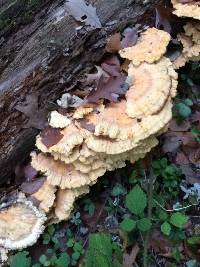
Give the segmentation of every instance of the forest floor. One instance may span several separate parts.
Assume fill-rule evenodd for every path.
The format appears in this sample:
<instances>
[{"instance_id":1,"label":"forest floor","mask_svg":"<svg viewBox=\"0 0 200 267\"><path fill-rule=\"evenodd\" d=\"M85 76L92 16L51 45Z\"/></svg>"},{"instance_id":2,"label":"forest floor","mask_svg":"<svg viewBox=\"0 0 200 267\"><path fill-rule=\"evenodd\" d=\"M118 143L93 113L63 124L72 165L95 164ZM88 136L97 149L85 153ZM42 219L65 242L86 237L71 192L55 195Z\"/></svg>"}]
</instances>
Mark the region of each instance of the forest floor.
<instances>
[{"instance_id":1,"label":"forest floor","mask_svg":"<svg viewBox=\"0 0 200 267\"><path fill-rule=\"evenodd\" d=\"M179 71L179 82L178 95L174 102L173 119L170 124L168 131L160 137L159 145L142 160L134 164L130 164L126 167L106 174L98 183L91 188L91 192L76 203L75 211L69 221L61 224L48 226L45 232L36 244L30 248L13 254L10 258L10 267L27 267L56 266L60 267L73 266L82 266L86 260L86 266L121 266L125 267L138 266L164 266L173 267L177 266L195 267L199 266L200 256L199 252L200 246L200 211L199 207L200 193L200 110L199 95L200 63L190 63ZM96 262L96 265L91 265L91 262Z\"/></svg>"},{"instance_id":2,"label":"forest floor","mask_svg":"<svg viewBox=\"0 0 200 267\"><path fill-rule=\"evenodd\" d=\"M174 101L173 118L170 123L168 131L159 138L159 145L154 149L143 159L134 164L129 164L124 168L111 172L106 173L104 177L100 178L97 184L91 187L90 193L76 202L76 206L70 220L63 223L49 225L41 237L35 245L27 249L11 253L9 260L9 267L39 267L46 266L65 267L69 266L122 267L154 267L158 266L175 267L183 266L188 267L198 267L200 260L200 210L199 206L200 194L200 62L187 63L185 67L178 69L179 77L178 94Z\"/></svg>"}]
</instances>

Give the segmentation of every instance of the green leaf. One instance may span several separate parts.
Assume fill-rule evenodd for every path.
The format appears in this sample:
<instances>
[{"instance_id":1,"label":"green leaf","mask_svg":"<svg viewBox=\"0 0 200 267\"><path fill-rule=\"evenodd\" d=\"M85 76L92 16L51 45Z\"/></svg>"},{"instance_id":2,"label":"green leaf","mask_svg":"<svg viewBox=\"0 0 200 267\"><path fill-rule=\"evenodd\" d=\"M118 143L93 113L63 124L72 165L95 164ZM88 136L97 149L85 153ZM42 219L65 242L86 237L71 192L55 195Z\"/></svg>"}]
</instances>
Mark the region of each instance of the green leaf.
<instances>
[{"instance_id":1,"label":"green leaf","mask_svg":"<svg viewBox=\"0 0 200 267\"><path fill-rule=\"evenodd\" d=\"M49 225L47 229L48 232L51 237L55 232L55 226L53 225Z\"/></svg>"},{"instance_id":2,"label":"green leaf","mask_svg":"<svg viewBox=\"0 0 200 267\"><path fill-rule=\"evenodd\" d=\"M77 261L80 257L81 256L80 252L76 251L72 253L72 259Z\"/></svg>"},{"instance_id":3,"label":"green leaf","mask_svg":"<svg viewBox=\"0 0 200 267\"><path fill-rule=\"evenodd\" d=\"M184 103L188 106L193 106L193 101L191 99L187 98L184 100Z\"/></svg>"},{"instance_id":4,"label":"green leaf","mask_svg":"<svg viewBox=\"0 0 200 267\"><path fill-rule=\"evenodd\" d=\"M190 107L183 103L178 103L176 106L178 113L182 118L188 118L191 114L192 112Z\"/></svg>"},{"instance_id":5,"label":"green leaf","mask_svg":"<svg viewBox=\"0 0 200 267\"><path fill-rule=\"evenodd\" d=\"M195 244L199 243L200 239L200 236L194 236L187 239L188 244L193 245L197 245Z\"/></svg>"},{"instance_id":6,"label":"green leaf","mask_svg":"<svg viewBox=\"0 0 200 267\"><path fill-rule=\"evenodd\" d=\"M70 247L70 248L74 246L75 242L76 241L72 238L70 238L67 242L67 246Z\"/></svg>"},{"instance_id":7,"label":"green leaf","mask_svg":"<svg viewBox=\"0 0 200 267\"><path fill-rule=\"evenodd\" d=\"M112 249L111 236L106 234L91 234L89 238L89 247L86 254L85 261L85 267L114 267L112 263Z\"/></svg>"},{"instance_id":8,"label":"green leaf","mask_svg":"<svg viewBox=\"0 0 200 267\"><path fill-rule=\"evenodd\" d=\"M136 215L138 215L142 213L147 205L147 199L146 195L142 189L141 189L139 185L136 185L128 194L126 197L126 205L129 210Z\"/></svg>"},{"instance_id":9,"label":"green leaf","mask_svg":"<svg viewBox=\"0 0 200 267\"><path fill-rule=\"evenodd\" d=\"M172 249L172 255L174 259L178 262L180 262L181 258L181 254L178 248L177 249L176 247Z\"/></svg>"},{"instance_id":10,"label":"green leaf","mask_svg":"<svg viewBox=\"0 0 200 267\"><path fill-rule=\"evenodd\" d=\"M58 258L55 263L56 265L56 267L68 267L70 263L70 259L69 255L65 252L63 254L62 252Z\"/></svg>"},{"instance_id":11,"label":"green leaf","mask_svg":"<svg viewBox=\"0 0 200 267\"><path fill-rule=\"evenodd\" d=\"M124 187L120 184L116 184L113 188L111 193L113 197L114 196L115 197L126 193L126 191Z\"/></svg>"},{"instance_id":12,"label":"green leaf","mask_svg":"<svg viewBox=\"0 0 200 267\"><path fill-rule=\"evenodd\" d=\"M114 255L117 261L122 264L123 260L123 254L121 249L118 243L117 242L113 242L112 245L112 247L114 251Z\"/></svg>"},{"instance_id":13,"label":"green leaf","mask_svg":"<svg viewBox=\"0 0 200 267\"><path fill-rule=\"evenodd\" d=\"M175 226L179 228L183 228L183 226L187 223L189 218L187 218L189 217L179 212L176 212L172 214L170 218L170 223Z\"/></svg>"},{"instance_id":14,"label":"green leaf","mask_svg":"<svg viewBox=\"0 0 200 267\"><path fill-rule=\"evenodd\" d=\"M22 252L17 252L15 255L11 257L10 267L30 267L31 265L31 258L27 256L30 254L26 251L20 251Z\"/></svg>"},{"instance_id":15,"label":"green leaf","mask_svg":"<svg viewBox=\"0 0 200 267\"><path fill-rule=\"evenodd\" d=\"M171 226L168 222L165 222L161 225L161 229L162 233L168 236L170 235L171 230Z\"/></svg>"},{"instance_id":16,"label":"green leaf","mask_svg":"<svg viewBox=\"0 0 200 267\"><path fill-rule=\"evenodd\" d=\"M197 265L197 261L195 260L190 260L186 262L186 267L196 267Z\"/></svg>"},{"instance_id":17,"label":"green leaf","mask_svg":"<svg viewBox=\"0 0 200 267\"><path fill-rule=\"evenodd\" d=\"M75 249L73 250L79 251L79 252L83 250L83 247L81 243L77 242L76 242L73 247Z\"/></svg>"},{"instance_id":18,"label":"green leaf","mask_svg":"<svg viewBox=\"0 0 200 267\"><path fill-rule=\"evenodd\" d=\"M137 221L137 226L139 230L143 232L147 231L151 228L152 224L150 220L147 218L143 218Z\"/></svg>"},{"instance_id":19,"label":"green leaf","mask_svg":"<svg viewBox=\"0 0 200 267\"><path fill-rule=\"evenodd\" d=\"M126 218L121 222L120 227L121 229L126 232L131 232L136 226L136 222L129 218Z\"/></svg>"},{"instance_id":20,"label":"green leaf","mask_svg":"<svg viewBox=\"0 0 200 267\"><path fill-rule=\"evenodd\" d=\"M44 254L40 256L39 261L43 266L47 260L46 254L45 256Z\"/></svg>"},{"instance_id":21,"label":"green leaf","mask_svg":"<svg viewBox=\"0 0 200 267\"><path fill-rule=\"evenodd\" d=\"M42 266L38 263L34 264L33 263L32 267L40 267Z\"/></svg>"},{"instance_id":22,"label":"green leaf","mask_svg":"<svg viewBox=\"0 0 200 267\"><path fill-rule=\"evenodd\" d=\"M158 215L159 219L162 221L166 221L168 217L168 216L167 212L166 212L162 210L161 209Z\"/></svg>"},{"instance_id":23,"label":"green leaf","mask_svg":"<svg viewBox=\"0 0 200 267\"><path fill-rule=\"evenodd\" d=\"M49 243L51 239L49 234L48 233L44 233L42 237L43 237L43 244L49 244Z\"/></svg>"}]
</instances>

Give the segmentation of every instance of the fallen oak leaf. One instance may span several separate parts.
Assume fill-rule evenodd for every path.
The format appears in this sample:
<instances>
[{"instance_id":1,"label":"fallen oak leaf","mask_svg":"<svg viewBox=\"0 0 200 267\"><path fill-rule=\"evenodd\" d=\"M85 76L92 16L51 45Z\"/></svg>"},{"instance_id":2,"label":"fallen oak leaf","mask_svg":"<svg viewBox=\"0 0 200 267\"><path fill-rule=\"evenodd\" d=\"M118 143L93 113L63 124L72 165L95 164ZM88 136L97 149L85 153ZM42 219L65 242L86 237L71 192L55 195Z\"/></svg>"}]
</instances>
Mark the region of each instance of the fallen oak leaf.
<instances>
[{"instance_id":1,"label":"fallen oak leaf","mask_svg":"<svg viewBox=\"0 0 200 267\"><path fill-rule=\"evenodd\" d=\"M37 175L38 174L37 170L34 169L31 165L32 164L27 164L24 168L23 173L24 171L24 176L26 181L30 181L34 179Z\"/></svg>"},{"instance_id":2,"label":"fallen oak leaf","mask_svg":"<svg viewBox=\"0 0 200 267\"><path fill-rule=\"evenodd\" d=\"M111 76L114 77L119 77L121 76L120 67L120 62L117 56L113 56L109 58L102 63L101 64L102 69Z\"/></svg>"},{"instance_id":3,"label":"fallen oak leaf","mask_svg":"<svg viewBox=\"0 0 200 267\"><path fill-rule=\"evenodd\" d=\"M172 30L171 24L172 16L172 12L170 8L163 5L159 5L155 8L156 12L156 16L155 27L158 29L162 29L170 34Z\"/></svg>"},{"instance_id":4,"label":"fallen oak leaf","mask_svg":"<svg viewBox=\"0 0 200 267\"><path fill-rule=\"evenodd\" d=\"M126 91L123 88L126 78L125 74L115 78L111 77L109 79L106 83L104 81L101 77L97 88L92 90L88 96L87 95L86 101L89 102L94 103L98 103L101 99L105 99L111 101L111 102L115 102L117 101L119 96L122 95L124 95Z\"/></svg>"},{"instance_id":5,"label":"fallen oak leaf","mask_svg":"<svg viewBox=\"0 0 200 267\"><path fill-rule=\"evenodd\" d=\"M85 79L81 81L83 85L90 85L95 84L97 86L101 77L103 77L105 81L105 82L109 80L110 75L102 69L103 68L99 66L95 66L97 70L97 71L98 72L94 73L87 74Z\"/></svg>"},{"instance_id":6,"label":"fallen oak leaf","mask_svg":"<svg viewBox=\"0 0 200 267\"><path fill-rule=\"evenodd\" d=\"M123 254L123 267L132 267L135 262L137 256L140 250L140 249L137 243L132 247L131 252L130 254L126 253Z\"/></svg>"},{"instance_id":7,"label":"fallen oak leaf","mask_svg":"<svg viewBox=\"0 0 200 267\"><path fill-rule=\"evenodd\" d=\"M88 130L89 131L93 133L95 132L95 125L90 123L88 123L87 119L79 119L78 122L79 122L81 127Z\"/></svg>"},{"instance_id":8,"label":"fallen oak leaf","mask_svg":"<svg viewBox=\"0 0 200 267\"><path fill-rule=\"evenodd\" d=\"M116 33L112 35L108 40L106 44L105 50L108 52L113 53L118 52L121 48L122 50L121 39L121 35L120 33Z\"/></svg>"},{"instance_id":9,"label":"fallen oak leaf","mask_svg":"<svg viewBox=\"0 0 200 267\"><path fill-rule=\"evenodd\" d=\"M49 148L54 145L55 145L63 138L63 134L61 134L61 130L57 128L53 128L49 126L50 127L45 128L41 133L41 140L44 145L48 148Z\"/></svg>"},{"instance_id":10,"label":"fallen oak leaf","mask_svg":"<svg viewBox=\"0 0 200 267\"><path fill-rule=\"evenodd\" d=\"M40 130L44 128L46 123L47 123L47 111L43 109L39 109L38 106L38 95L33 94L31 95L27 95L26 98L25 103L21 104L19 104L14 108L18 111L19 111L29 118L28 123L27 122L24 126L24 128L27 128L32 127Z\"/></svg>"},{"instance_id":11,"label":"fallen oak leaf","mask_svg":"<svg viewBox=\"0 0 200 267\"><path fill-rule=\"evenodd\" d=\"M20 187L22 192L26 194L30 194L30 195L35 193L41 188L44 183L46 178L44 177L40 177L34 180L35 181L26 182L22 183Z\"/></svg>"},{"instance_id":12,"label":"fallen oak leaf","mask_svg":"<svg viewBox=\"0 0 200 267\"><path fill-rule=\"evenodd\" d=\"M74 17L75 19L84 23L94 28L101 28L102 26L100 21L98 17L96 12L96 8L91 5L92 4L87 5L84 0L67 0L65 3L66 8L70 15Z\"/></svg>"},{"instance_id":13,"label":"fallen oak leaf","mask_svg":"<svg viewBox=\"0 0 200 267\"><path fill-rule=\"evenodd\" d=\"M129 27L124 30L123 35L124 36L121 41L121 47L124 48L130 47L135 45L137 43L138 37L138 29L139 28L135 27L132 28Z\"/></svg>"}]
</instances>

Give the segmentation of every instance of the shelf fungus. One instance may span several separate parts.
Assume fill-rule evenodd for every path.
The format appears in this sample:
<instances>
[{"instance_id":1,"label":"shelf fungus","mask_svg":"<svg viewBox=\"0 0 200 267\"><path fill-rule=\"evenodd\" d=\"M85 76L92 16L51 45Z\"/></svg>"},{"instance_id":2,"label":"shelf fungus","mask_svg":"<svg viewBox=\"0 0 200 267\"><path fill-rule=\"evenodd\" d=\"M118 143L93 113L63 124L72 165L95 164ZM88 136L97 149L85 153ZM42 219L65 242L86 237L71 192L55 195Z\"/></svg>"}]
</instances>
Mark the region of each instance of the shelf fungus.
<instances>
[{"instance_id":1,"label":"shelf fungus","mask_svg":"<svg viewBox=\"0 0 200 267\"><path fill-rule=\"evenodd\" d=\"M27 200L24 194L20 193L16 196L17 197L2 203L0 206L0 247L10 250L11 249L17 249L24 248L31 245L35 243L40 235L44 229L44 224L46 220L46 216L44 212L40 209L33 205L31 201Z\"/></svg>"},{"instance_id":2,"label":"shelf fungus","mask_svg":"<svg viewBox=\"0 0 200 267\"><path fill-rule=\"evenodd\" d=\"M39 208L34 207L28 200L18 200L13 204L0 210L0 246L11 248L24 247L35 242L38 236L43 230L43 224L45 220L44 212L51 222L58 222L68 219L73 209L75 200L82 195L89 193L89 187L108 171L112 171L125 166L127 161L133 163L142 158L154 147L158 144L157 137L166 130L172 115L172 99L176 96L177 74L174 69L174 65L164 56L171 36L164 31L153 28L149 28L142 34L135 45L119 51L120 56L126 59L127 64L126 68L128 76L126 80L131 81L124 92L116 102L106 101L98 97L99 101L91 103L82 100L74 104L64 99L62 105L65 110L62 114L58 111L51 112L48 127L39 134L36 139L37 151L31 152L31 166L38 171L38 176L46 176L45 181L38 191L32 193L29 197L35 198L39 203ZM14 226L6 228L6 223L11 217ZM24 216L24 220L19 219Z\"/></svg>"},{"instance_id":3,"label":"shelf fungus","mask_svg":"<svg viewBox=\"0 0 200 267\"><path fill-rule=\"evenodd\" d=\"M62 138L55 138L58 142L52 142L51 146L46 145L46 137L42 130L36 141L36 146L41 152L32 152L31 156L32 158L31 164L38 172L47 177L47 181L53 188L57 188L56 197L53 207L48 215L55 221L53 222L68 219L73 208L75 199L82 194L89 192L89 186L97 182L98 178L104 175L106 171L111 171L125 166L127 161L134 162L143 157L154 147L158 144L157 136L165 131L172 116L172 99L176 94L177 81L178 77L170 60L164 56L170 39L170 35L164 31L153 28L148 28L140 37L136 45L120 50L119 54L126 59L127 64L126 69L128 74L128 78L131 82L124 93L124 97L113 103L101 99L96 103L83 102L76 106L70 108L69 114L62 115L57 112L52 112L50 116L50 126L60 130L58 134Z\"/></svg>"},{"instance_id":4,"label":"shelf fungus","mask_svg":"<svg viewBox=\"0 0 200 267\"><path fill-rule=\"evenodd\" d=\"M167 32L153 28L149 28L143 33L142 33L136 45L132 47L125 48L119 51L120 56L127 59L131 61L133 65L137 66L143 62L152 63L153 63L160 59L165 53L167 49L167 46L170 40L170 36Z\"/></svg>"},{"instance_id":5,"label":"shelf fungus","mask_svg":"<svg viewBox=\"0 0 200 267\"><path fill-rule=\"evenodd\" d=\"M182 33L178 35L178 39L181 43L183 48L182 51L182 52L173 63L175 69L176 68L177 69L184 66L187 62L192 61L199 61L200 59L200 23L194 22L196 23L187 23L184 27L184 29L185 33Z\"/></svg>"},{"instance_id":6,"label":"shelf fungus","mask_svg":"<svg viewBox=\"0 0 200 267\"><path fill-rule=\"evenodd\" d=\"M181 1L179 0L172 0L173 8L176 9L172 12L179 17L192 17L192 18L200 20L200 10L199 1L194 0L187 3L181 3Z\"/></svg>"},{"instance_id":7,"label":"shelf fungus","mask_svg":"<svg viewBox=\"0 0 200 267\"><path fill-rule=\"evenodd\" d=\"M75 189L60 189L58 190L55 205L55 210L54 210L57 221L58 222L65 220L69 218L73 209L74 203L77 198L88 193L89 193L89 187L87 186L83 186Z\"/></svg>"}]
</instances>

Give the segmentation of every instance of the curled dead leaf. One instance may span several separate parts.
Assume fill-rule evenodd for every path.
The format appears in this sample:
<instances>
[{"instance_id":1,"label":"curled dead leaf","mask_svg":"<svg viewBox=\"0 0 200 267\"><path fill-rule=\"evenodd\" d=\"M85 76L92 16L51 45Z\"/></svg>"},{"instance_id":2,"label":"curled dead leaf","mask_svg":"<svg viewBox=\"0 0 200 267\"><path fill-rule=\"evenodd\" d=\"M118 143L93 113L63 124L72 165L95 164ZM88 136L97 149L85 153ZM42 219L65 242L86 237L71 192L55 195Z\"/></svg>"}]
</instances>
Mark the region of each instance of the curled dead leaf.
<instances>
[{"instance_id":1,"label":"curled dead leaf","mask_svg":"<svg viewBox=\"0 0 200 267\"><path fill-rule=\"evenodd\" d=\"M55 145L62 139L63 135L63 133L62 135L60 129L56 128L48 127L44 129L41 133L41 139L43 144L48 148L49 148L54 145Z\"/></svg>"}]
</instances>

